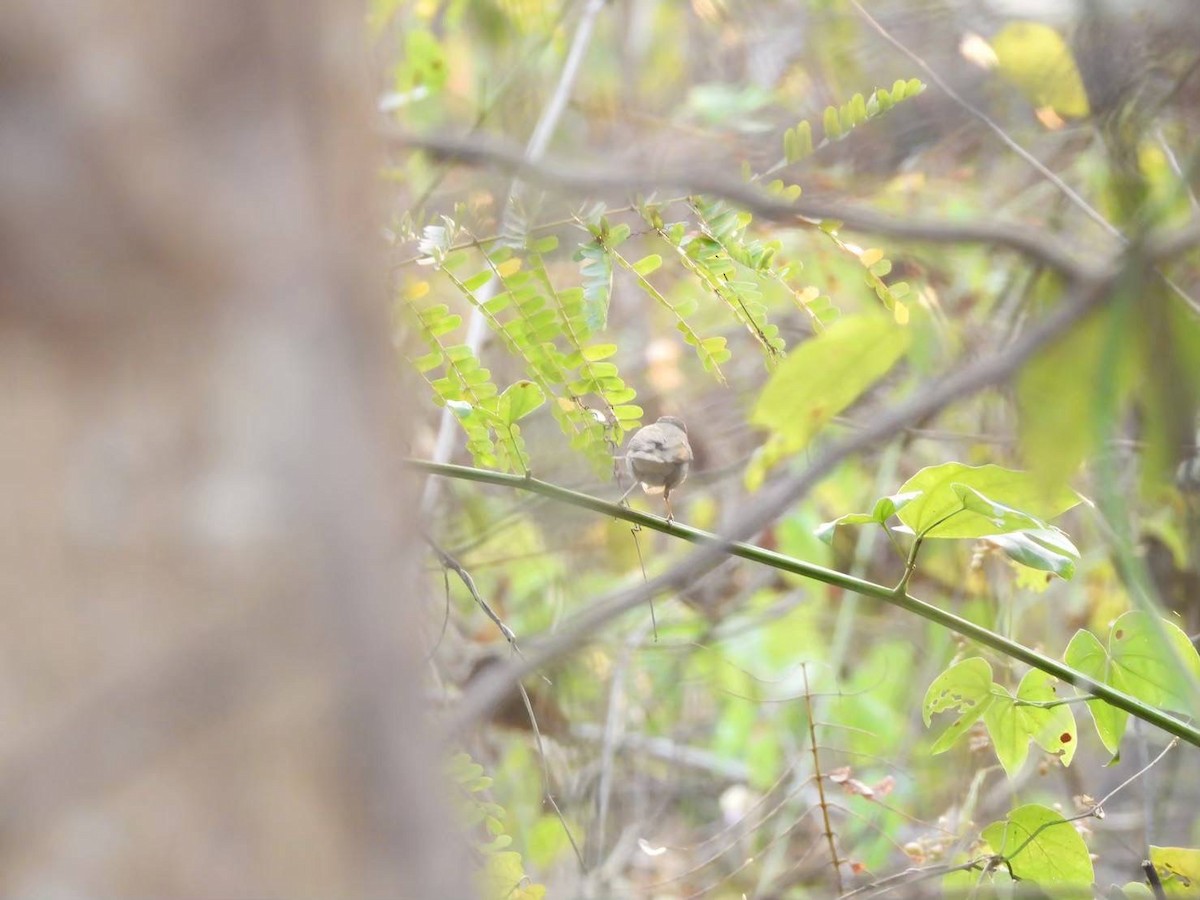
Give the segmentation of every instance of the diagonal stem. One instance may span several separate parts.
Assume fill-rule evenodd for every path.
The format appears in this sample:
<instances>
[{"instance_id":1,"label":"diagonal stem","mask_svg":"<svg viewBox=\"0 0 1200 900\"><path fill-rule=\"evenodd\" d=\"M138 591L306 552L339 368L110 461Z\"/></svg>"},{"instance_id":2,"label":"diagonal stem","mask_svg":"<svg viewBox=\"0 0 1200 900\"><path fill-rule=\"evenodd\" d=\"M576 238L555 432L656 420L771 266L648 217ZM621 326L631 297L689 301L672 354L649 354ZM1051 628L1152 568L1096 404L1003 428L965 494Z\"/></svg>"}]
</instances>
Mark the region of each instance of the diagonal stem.
<instances>
[{"instance_id":1,"label":"diagonal stem","mask_svg":"<svg viewBox=\"0 0 1200 900\"><path fill-rule=\"evenodd\" d=\"M715 550L719 556L734 556L842 588L887 602L1055 677L1196 746L1200 746L1200 729L1127 694L1094 680L1074 668L990 630L898 590L741 541L731 541L712 533L634 510L533 478L474 468L409 459L409 467L428 474L507 487L536 493L561 502L627 521ZM656 577L646 587L655 593L675 583L679 578ZM513 675L520 677L536 668L536 657L514 666ZM477 713L470 709L456 721L456 727L464 727ZM613 615L606 606L593 612L607 621ZM626 606L619 595L612 605L624 610Z\"/></svg>"}]
</instances>

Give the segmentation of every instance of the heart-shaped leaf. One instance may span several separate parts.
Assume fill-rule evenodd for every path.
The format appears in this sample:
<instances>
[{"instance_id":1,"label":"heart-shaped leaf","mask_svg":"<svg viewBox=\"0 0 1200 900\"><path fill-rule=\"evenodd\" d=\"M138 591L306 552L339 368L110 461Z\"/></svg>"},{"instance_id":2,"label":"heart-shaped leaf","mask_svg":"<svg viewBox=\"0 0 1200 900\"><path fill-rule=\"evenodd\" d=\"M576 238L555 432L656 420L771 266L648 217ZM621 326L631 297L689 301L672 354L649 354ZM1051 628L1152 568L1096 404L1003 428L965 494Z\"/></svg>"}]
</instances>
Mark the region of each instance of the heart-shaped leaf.
<instances>
[{"instance_id":1,"label":"heart-shaped leaf","mask_svg":"<svg viewBox=\"0 0 1200 900\"><path fill-rule=\"evenodd\" d=\"M1058 754L1067 766L1073 757L1077 740L1076 724L1070 707L1064 704L1050 707L1022 705L1031 702L1040 703L1058 701L1053 677L1037 669L1027 672L1014 696L1000 687L992 693L998 694L984 712L984 720L997 755L1009 777L1014 779L1027 758L1031 740L1048 752Z\"/></svg>"},{"instance_id":2,"label":"heart-shaped leaf","mask_svg":"<svg viewBox=\"0 0 1200 900\"><path fill-rule=\"evenodd\" d=\"M789 453L799 451L835 416L860 397L862 393L890 369L906 353L910 340L910 331L881 316L855 316L838 320L825 330L791 351L764 386L752 414L752 422L767 429L783 440Z\"/></svg>"},{"instance_id":3,"label":"heart-shaped leaf","mask_svg":"<svg viewBox=\"0 0 1200 900\"><path fill-rule=\"evenodd\" d=\"M984 514L964 507L963 492L968 488L978 493L993 507L1001 505L1012 513L1020 513L1043 522L1058 515L1080 502L1079 496L1068 488L1060 487L1047 490L1030 474L993 465L973 467L955 461L920 470L901 487L901 492L921 492L920 496L899 511L900 520L926 538L981 538L996 533L995 513Z\"/></svg>"},{"instance_id":4,"label":"heart-shaped leaf","mask_svg":"<svg viewBox=\"0 0 1200 900\"><path fill-rule=\"evenodd\" d=\"M995 853L1005 857L1014 877L1060 889L1072 886L1090 885L1094 879L1094 871L1088 849L1079 833L1059 812L1038 804L1028 804L1010 812L1005 821L992 823L983 830L982 836Z\"/></svg>"}]
</instances>

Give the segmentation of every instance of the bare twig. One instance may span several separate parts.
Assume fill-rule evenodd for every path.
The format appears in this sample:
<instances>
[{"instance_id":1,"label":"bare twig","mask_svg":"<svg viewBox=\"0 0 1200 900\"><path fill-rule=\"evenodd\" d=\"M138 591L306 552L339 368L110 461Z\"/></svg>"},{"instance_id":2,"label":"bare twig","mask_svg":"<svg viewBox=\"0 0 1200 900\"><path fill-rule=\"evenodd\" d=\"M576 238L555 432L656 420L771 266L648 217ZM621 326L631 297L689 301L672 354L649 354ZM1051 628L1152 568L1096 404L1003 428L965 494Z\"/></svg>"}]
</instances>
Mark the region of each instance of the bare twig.
<instances>
[{"instance_id":1,"label":"bare twig","mask_svg":"<svg viewBox=\"0 0 1200 900\"><path fill-rule=\"evenodd\" d=\"M523 684L518 680L516 687L522 699L536 744L543 780L543 795L554 811L576 855L581 871L584 867L583 855L570 828L553 795L552 784L541 733L531 701ZM439 559L445 571L455 571L477 604L496 625L510 645L514 654L520 655L515 634L500 618L479 592L472 576L460 562L451 556L426 534L423 538Z\"/></svg>"},{"instance_id":2,"label":"bare twig","mask_svg":"<svg viewBox=\"0 0 1200 900\"><path fill-rule=\"evenodd\" d=\"M674 765L696 770L729 782L743 782L749 778L748 768L744 763L725 759L706 749L680 744L667 737L628 733L624 733L616 737L615 748L618 752L627 752L640 757L651 757ZM581 723L571 726L571 737L591 743L603 743L606 739L605 730L591 723Z\"/></svg>"},{"instance_id":3,"label":"bare twig","mask_svg":"<svg viewBox=\"0 0 1200 900\"><path fill-rule=\"evenodd\" d=\"M427 535L423 535L424 539L438 558L444 569L455 572L477 604L498 628L504 637L516 652L520 652L516 642L516 635L503 621L482 596L477 587L472 576L460 562L451 556Z\"/></svg>"},{"instance_id":4,"label":"bare twig","mask_svg":"<svg viewBox=\"0 0 1200 900\"><path fill-rule=\"evenodd\" d=\"M1155 141L1163 153L1166 160L1174 175L1179 179L1181 188L1186 195L1194 217L1200 216L1200 202L1187 180L1188 177L1160 127L1155 132Z\"/></svg>"},{"instance_id":5,"label":"bare twig","mask_svg":"<svg viewBox=\"0 0 1200 900\"><path fill-rule=\"evenodd\" d=\"M437 637L426 656L425 663L427 664L432 661L443 641L448 627L450 615L450 605L451 599L450 592L449 569L444 567L442 571L444 587L445 602L443 620Z\"/></svg>"},{"instance_id":6,"label":"bare twig","mask_svg":"<svg viewBox=\"0 0 1200 900\"><path fill-rule=\"evenodd\" d=\"M952 872L972 869L981 866L981 860L973 859L958 865L936 864L928 867L910 868L859 887L839 896L838 900L848 900L853 897L862 896L879 895L898 888L912 885L948 874Z\"/></svg>"},{"instance_id":7,"label":"bare twig","mask_svg":"<svg viewBox=\"0 0 1200 900\"><path fill-rule=\"evenodd\" d=\"M518 683L518 687L535 739L543 781L543 796L553 810L575 854L580 870L584 871L586 867L582 852L553 794L552 784L543 741L530 698L523 684Z\"/></svg>"},{"instance_id":8,"label":"bare twig","mask_svg":"<svg viewBox=\"0 0 1200 900\"><path fill-rule=\"evenodd\" d=\"M622 738L625 700L624 692L626 676L634 651L643 639L646 630L643 626L636 629L627 639L622 653L613 670L608 693L608 704L600 757L600 774L597 792L597 808L594 849L597 865L603 855L606 829L614 775L616 749Z\"/></svg>"},{"instance_id":9,"label":"bare twig","mask_svg":"<svg viewBox=\"0 0 1200 900\"><path fill-rule=\"evenodd\" d=\"M862 18L886 41L910 60L955 103L995 134L999 140L1065 196L1068 200L1105 231L1115 237L1121 237L1120 231L1056 174L1014 140L993 120L956 91L923 59L895 37L856 0L848 0Z\"/></svg>"},{"instance_id":10,"label":"bare twig","mask_svg":"<svg viewBox=\"0 0 1200 900\"><path fill-rule=\"evenodd\" d=\"M1056 236L1022 225L991 222L953 222L894 217L839 201L823 203L802 198L788 202L750 183L697 170L631 171L589 167L577 161L542 160L533 164L511 146L476 137L468 139L425 135L389 128L384 137L399 146L423 150L437 158L453 160L465 165L493 167L545 185L581 192L621 191L626 193L675 191L719 197L737 205L764 220L790 224L815 224L822 221L838 221L848 230L886 235L899 239L940 243L978 243L998 246L1018 252L1074 280L1088 280L1099 276L1101 271L1084 260L1083 251L1076 252Z\"/></svg>"},{"instance_id":11,"label":"bare twig","mask_svg":"<svg viewBox=\"0 0 1200 900\"><path fill-rule=\"evenodd\" d=\"M824 834L830 850L836 888L839 895L843 892L843 884L841 872L841 863L829 814L829 805L826 799L820 764L819 749L816 734L817 723L815 722L814 709L811 698L808 694L809 684L806 665L801 665L804 685L810 740L810 747L813 758L813 775L818 793L819 803L823 818Z\"/></svg>"},{"instance_id":12,"label":"bare twig","mask_svg":"<svg viewBox=\"0 0 1200 900\"><path fill-rule=\"evenodd\" d=\"M640 529L635 523L630 530L631 536L636 552L642 576L643 582L647 581L647 576L638 536ZM654 641L658 643L658 634L655 610L652 596L648 601Z\"/></svg>"},{"instance_id":13,"label":"bare twig","mask_svg":"<svg viewBox=\"0 0 1200 900\"><path fill-rule=\"evenodd\" d=\"M1057 236L1026 225L981 221L952 221L894 217L842 201L784 200L748 183L697 170L631 171L588 166L578 161L543 160L531 163L513 146L476 137L468 139L436 135L419 135L399 129L387 129L383 136L396 145L425 151L438 158L456 161L465 165L493 167L548 186L580 192L620 191L630 193L676 190L722 198L763 219L784 224L814 224L824 221L839 221L844 229L918 242L992 245L1017 252L1063 275L1070 283L1102 282L1111 276L1113 253L1097 252L1096 247L1074 249ZM1158 232L1141 242L1140 259L1157 263L1195 247L1200 240L1200 223L1192 222L1185 226Z\"/></svg>"},{"instance_id":14,"label":"bare twig","mask_svg":"<svg viewBox=\"0 0 1200 900\"><path fill-rule=\"evenodd\" d=\"M1093 804L1091 810L1080 817L1092 816L1103 817L1103 808L1107 802L1155 766L1179 743L1178 739L1173 739L1155 758L1112 790L1100 800Z\"/></svg>"}]
</instances>

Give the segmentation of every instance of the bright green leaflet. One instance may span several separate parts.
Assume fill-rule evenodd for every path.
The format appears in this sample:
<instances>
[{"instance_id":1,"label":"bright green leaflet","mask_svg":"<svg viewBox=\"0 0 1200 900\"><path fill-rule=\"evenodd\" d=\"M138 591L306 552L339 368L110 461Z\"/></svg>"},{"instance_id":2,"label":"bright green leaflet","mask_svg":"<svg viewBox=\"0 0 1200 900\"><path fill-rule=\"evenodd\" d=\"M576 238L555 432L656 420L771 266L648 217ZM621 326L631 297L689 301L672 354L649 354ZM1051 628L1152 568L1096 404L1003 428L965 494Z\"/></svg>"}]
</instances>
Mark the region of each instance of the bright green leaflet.
<instances>
[{"instance_id":1,"label":"bright green leaflet","mask_svg":"<svg viewBox=\"0 0 1200 900\"><path fill-rule=\"evenodd\" d=\"M823 523L816 529L816 535L827 544L832 544L836 528L841 525L874 523L882 525L902 507L920 495L914 493L909 494L896 494L880 498L875 503L870 513L853 513L845 514L832 521Z\"/></svg>"},{"instance_id":2,"label":"bright green leaflet","mask_svg":"<svg viewBox=\"0 0 1200 900\"><path fill-rule=\"evenodd\" d=\"M545 394L537 384L529 381L519 381L508 387L500 396L498 412L503 422L510 425L525 417L541 406L545 401Z\"/></svg>"}]
</instances>

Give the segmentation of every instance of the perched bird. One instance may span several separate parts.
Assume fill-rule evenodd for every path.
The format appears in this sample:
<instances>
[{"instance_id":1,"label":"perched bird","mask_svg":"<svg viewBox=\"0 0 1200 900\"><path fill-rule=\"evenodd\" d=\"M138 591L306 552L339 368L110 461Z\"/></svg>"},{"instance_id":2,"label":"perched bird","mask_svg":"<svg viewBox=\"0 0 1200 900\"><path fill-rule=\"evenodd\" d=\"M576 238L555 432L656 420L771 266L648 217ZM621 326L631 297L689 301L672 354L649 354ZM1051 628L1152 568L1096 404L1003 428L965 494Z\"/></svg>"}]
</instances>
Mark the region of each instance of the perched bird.
<instances>
[{"instance_id":1,"label":"perched bird","mask_svg":"<svg viewBox=\"0 0 1200 900\"><path fill-rule=\"evenodd\" d=\"M674 520L669 498L670 492L685 481L693 456L684 422L677 417L665 416L633 433L628 444L625 455L626 465L634 483L621 498L622 502L639 483L646 494L662 493L665 502L668 522Z\"/></svg>"}]
</instances>

